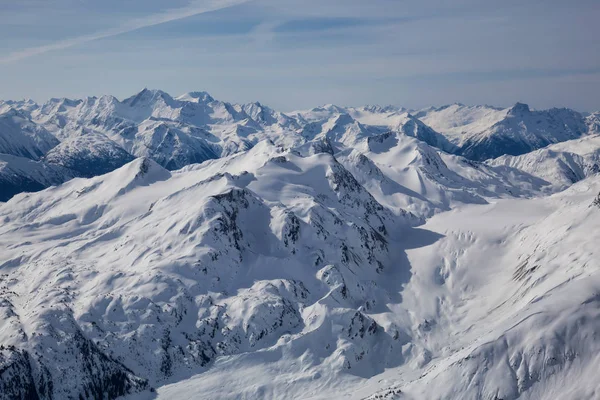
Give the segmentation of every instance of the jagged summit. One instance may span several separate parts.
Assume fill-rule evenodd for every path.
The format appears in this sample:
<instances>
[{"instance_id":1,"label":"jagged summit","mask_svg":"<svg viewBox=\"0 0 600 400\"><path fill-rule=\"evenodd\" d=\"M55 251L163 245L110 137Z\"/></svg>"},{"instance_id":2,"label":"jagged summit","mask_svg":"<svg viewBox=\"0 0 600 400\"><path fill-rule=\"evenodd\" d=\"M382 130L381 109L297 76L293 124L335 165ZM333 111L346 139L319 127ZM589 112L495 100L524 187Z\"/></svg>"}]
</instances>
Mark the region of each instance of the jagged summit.
<instances>
[{"instance_id":1,"label":"jagged summit","mask_svg":"<svg viewBox=\"0 0 600 400\"><path fill-rule=\"evenodd\" d=\"M195 92L189 92L177 97L177 100L185 101L198 102L209 103L215 101L215 99L208 93L204 91L197 91Z\"/></svg>"},{"instance_id":2,"label":"jagged summit","mask_svg":"<svg viewBox=\"0 0 600 400\"><path fill-rule=\"evenodd\" d=\"M383 113L402 112L407 110L403 107L399 107L391 105L379 106L381 105L367 105L361 108L367 111L375 113Z\"/></svg>"},{"instance_id":3,"label":"jagged summit","mask_svg":"<svg viewBox=\"0 0 600 400\"><path fill-rule=\"evenodd\" d=\"M161 99L170 103L173 99L170 95L163 91L155 89L149 89L145 88L136 94L124 100L123 99L123 103L131 107L138 106L143 106Z\"/></svg>"},{"instance_id":4,"label":"jagged summit","mask_svg":"<svg viewBox=\"0 0 600 400\"><path fill-rule=\"evenodd\" d=\"M530 109L528 105L523 103L518 102L513 106L512 106L508 112L508 115L516 116L525 114L530 113Z\"/></svg>"}]
</instances>

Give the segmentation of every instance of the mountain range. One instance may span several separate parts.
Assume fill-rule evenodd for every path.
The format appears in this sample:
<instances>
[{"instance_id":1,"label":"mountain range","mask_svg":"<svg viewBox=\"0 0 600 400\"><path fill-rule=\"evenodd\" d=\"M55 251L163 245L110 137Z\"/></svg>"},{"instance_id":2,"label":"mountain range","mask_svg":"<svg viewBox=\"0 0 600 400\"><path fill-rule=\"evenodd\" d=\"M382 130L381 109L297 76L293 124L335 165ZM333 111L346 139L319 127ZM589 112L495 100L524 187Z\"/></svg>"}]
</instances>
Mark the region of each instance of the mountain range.
<instances>
[{"instance_id":1,"label":"mountain range","mask_svg":"<svg viewBox=\"0 0 600 400\"><path fill-rule=\"evenodd\" d=\"M598 249L600 214L600 114L586 114L567 109L533 110L521 103L507 109L456 104L414 111L394 106L339 107L333 104L284 114L259 103L235 104L220 101L201 91L174 98L165 92L145 89L122 101L110 96L51 100L41 106L31 101L0 101L0 262L0 399L164 399L201 397L215 399L495 399L598 398L600 386L595 378L600 356L600 256Z\"/></svg>"},{"instance_id":2,"label":"mountain range","mask_svg":"<svg viewBox=\"0 0 600 400\"><path fill-rule=\"evenodd\" d=\"M334 148L351 147L364 138L390 132L397 132L424 142L437 149L475 161L484 161L505 155L516 156L554 144L599 133L600 117L599 113L587 115L567 109L532 111L527 105L519 103L508 109L480 106L471 107L458 104L443 107L412 110L391 106L342 107L330 105L288 113L279 112L257 102L239 105L216 100L206 92L193 92L174 98L162 91L145 89L122 102L112 96L90 97L83 99L52 99L41 105L28 101L0 101L0 153L36 161L41 165L32 164L31 173L5 160L0 171L1 201L5 201L16 193L45 187L75 177L91 177L111 171L138 157L148 157L170 170L248 150L260 141L269 140L286 148L294 148L320 140L328 140ZM19 160L20 165L26 164L26 160Z\"/></svg>"}]
</instances>

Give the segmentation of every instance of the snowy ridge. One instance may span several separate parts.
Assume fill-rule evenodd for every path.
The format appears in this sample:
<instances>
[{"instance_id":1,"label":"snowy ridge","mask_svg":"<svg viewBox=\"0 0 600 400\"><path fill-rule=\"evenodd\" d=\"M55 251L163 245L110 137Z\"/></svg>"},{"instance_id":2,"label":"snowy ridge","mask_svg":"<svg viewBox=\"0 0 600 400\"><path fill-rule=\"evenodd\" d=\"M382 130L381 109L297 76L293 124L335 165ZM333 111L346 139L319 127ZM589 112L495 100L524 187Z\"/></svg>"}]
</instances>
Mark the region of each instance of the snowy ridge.
<instances>
[{"instance_id":1,"label":"snowy ridge","mask_svg":"<svg viewBox=\"0 0 600 400\"><path fill-rule=\"evenodd\" d=\"M580 182L567 191L547 198L509 199L486 205L474 205L437 215L403 241L412 275L403 292L400 304L387 303L392 311L373 315L378 324L394 326L403 345L401 363L360 379L347 375L311 375L306 358L296 358L286 351L274 360L259 353L224 360L212 369L197 377L159 389L159 399L198 393L225 399L259 396L268 398L437 399L490 399L595 398L600 388L594 378L598 344L595 333L600 322L596 306L600 284L600 265L597 258L595 226L600 222L596 198L600 190L600 181L595 177ZM222 386L218 380L227 374L228 386ZM286 378L271 378L277 372ZM312 353L314 345L303 348Z\"/></svg>"},{"instance_id":2,"label":"snowy ridge","mask_svg":"<svg viewBox=\"0 0 600 400\"><path fill-rule=\"evenodd\" d=\"M360 146L350 151L339 152L336 156L379 201L391 209L406 209L420 216L429 217L436 213L449 210L460 204L485 204L491 199L510 197L529 197L537 195L548 189L549 183L524 171L508 166L491 166L444 153L429 146L425 143L398 133L389 132L385 134L371 137Z\"/></svg>"},{"instance_id":3,"label":"snowy ridge","mask_svg":"<svg viewBox=\"0 0 600 400\"><path fill-rule=\"evenodd\" d=\"M506 117L508 110L487 106L467 106L460 104L454 104L437 108L433 107L419 111L416 115L419 118L426 124L434 129L447 135L454 144L460 144L465 136L470 136L487 130L497 123L501 121Z\"/></svg>"},{"instance_id":4,"label":"snowy ridge","mask_svg":"<svg viewBox=\"0 0 600 400\"><path fill-rule=\"evenodd\" d=\"M600 172L600 136L594 135L580 139L563 142L519 156L503 156L486 162L491 165L505 165L524 171L549 182L558 190L562 190L579 181Z\"/></svg>"}]
</instances>

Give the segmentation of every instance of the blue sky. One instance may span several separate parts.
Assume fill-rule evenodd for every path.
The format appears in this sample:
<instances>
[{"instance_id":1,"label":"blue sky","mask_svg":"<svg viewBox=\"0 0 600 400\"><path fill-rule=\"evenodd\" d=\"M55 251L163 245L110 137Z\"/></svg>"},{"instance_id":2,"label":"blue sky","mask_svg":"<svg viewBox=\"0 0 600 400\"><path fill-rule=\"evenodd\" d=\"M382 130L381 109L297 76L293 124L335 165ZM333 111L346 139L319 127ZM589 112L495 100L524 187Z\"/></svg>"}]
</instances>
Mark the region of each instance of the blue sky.
<instances>
[{"instance_id":1,"label":"blue sky","mask_svg":"<svg viewBox=\"0 0 600 400\"><path fill-rule=\"evenodd\" d=\"M505 0L499 3L485 0L190 0L15 0L0 2L0 99L32 98L40 102L52 97L77 97L106 94L124 98L145 87L160 88L174 95L205 89L217 98L234 102L259 100L278 109L289 110L329 103L345 105L388 104L416 107L456 102L507 106L520 100L538 108L567 106L586 111L600 110L600 0Z\"/></svg>"}]
</instances>

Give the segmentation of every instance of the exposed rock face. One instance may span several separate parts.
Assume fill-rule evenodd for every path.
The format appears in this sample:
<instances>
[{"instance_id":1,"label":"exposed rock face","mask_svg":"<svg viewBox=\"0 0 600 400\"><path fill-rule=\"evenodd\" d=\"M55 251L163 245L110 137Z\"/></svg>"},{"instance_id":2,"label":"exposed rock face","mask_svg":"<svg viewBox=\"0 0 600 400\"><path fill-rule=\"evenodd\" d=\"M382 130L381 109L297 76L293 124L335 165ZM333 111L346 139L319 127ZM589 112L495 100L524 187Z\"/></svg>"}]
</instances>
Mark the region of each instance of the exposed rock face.
<instances>
[{"instance_id":1,"label":"exposed rock face","mask_svg":"<svg viewBox=\"0 0 600 400\"><path fill-rule=\"evenodd\" d=\"M0 392L3 399L29 399L36 400L40 398L37 389L36 381L33 375L32 369L29 358L29 354L25 351L21 351L12 346L0 346Z\"/></svg>"},{"instance_id":2,"label":"exposed rock face","mask_svg":"<svg viewBox=\"0 0 600 400\"><path fill-rule=\"evenodd\" d=\"M44 157L44 161L50 164L62 166L74 172L77 176L84 177L91 177L110 172L132 161L134 157L122 148L102 134L89 133L73 137L65 140L48 152Z\"/></svg>"},{"instance_id":3,"label":"exposed rock face","mask_svg":"<svg viewBox=\"0 0 600 400\"><path fill-rule=\"evenodd\" d=\"M597 207L600 208L600 192L593 201L592 204L592 205Z\"/></svg>"}]
</instances>

